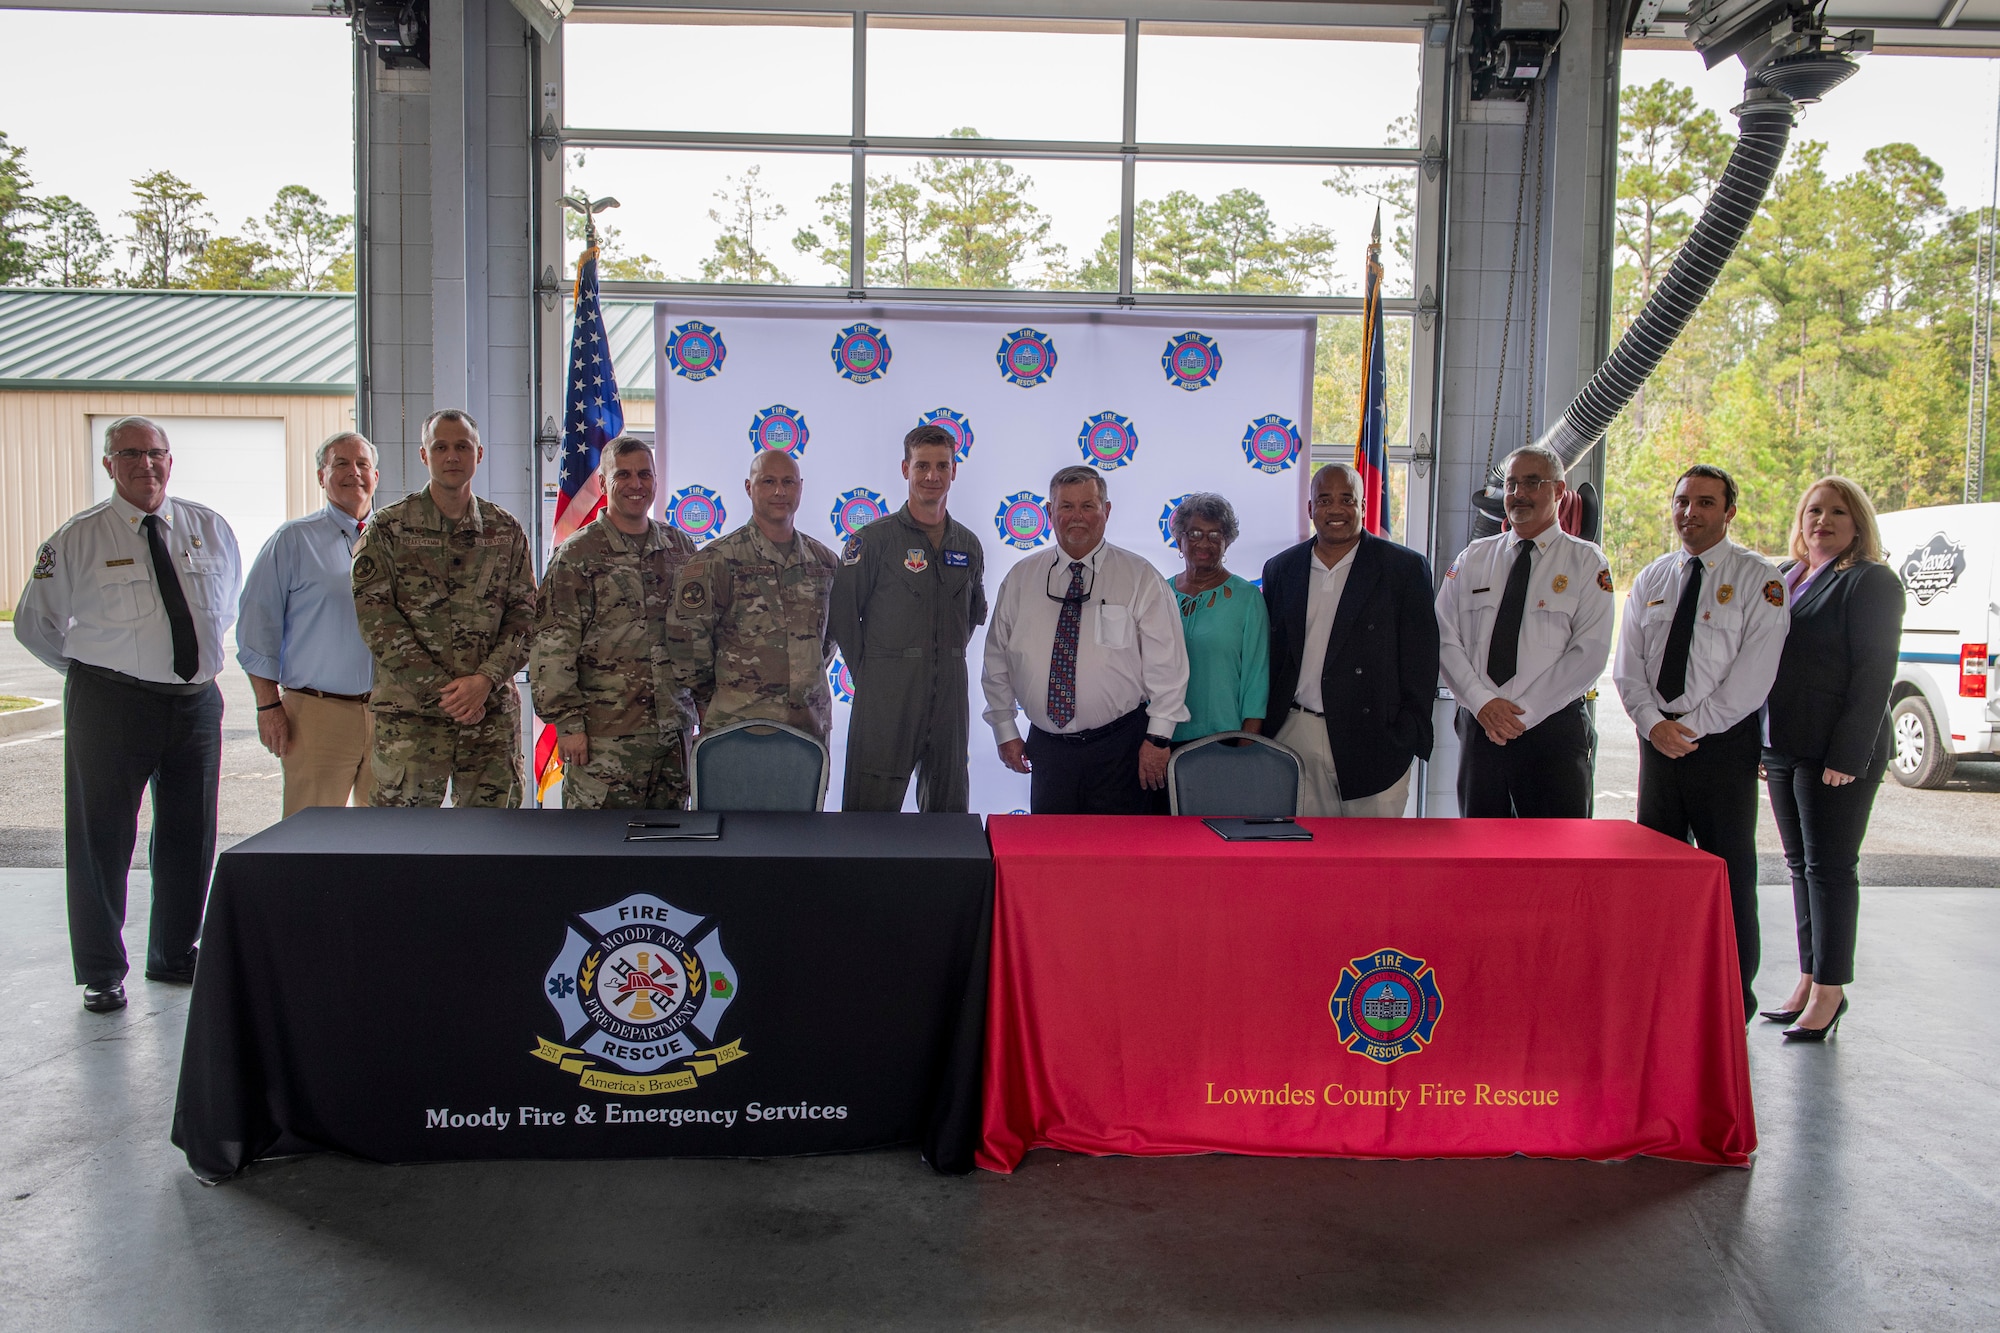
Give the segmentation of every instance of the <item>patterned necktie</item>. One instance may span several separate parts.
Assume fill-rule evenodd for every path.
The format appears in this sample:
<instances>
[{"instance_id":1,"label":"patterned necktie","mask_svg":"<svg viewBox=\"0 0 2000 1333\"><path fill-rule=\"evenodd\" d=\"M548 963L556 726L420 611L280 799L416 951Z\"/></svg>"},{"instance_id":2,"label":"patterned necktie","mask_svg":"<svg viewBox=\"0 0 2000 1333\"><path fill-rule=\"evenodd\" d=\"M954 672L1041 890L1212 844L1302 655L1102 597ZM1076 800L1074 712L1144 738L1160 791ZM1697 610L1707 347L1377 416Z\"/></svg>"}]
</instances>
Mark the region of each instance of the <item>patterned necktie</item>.
<instances>
[{"instance_id":1,"label":"patterned necktie","mask_svg":"<svg viewBox=\"0 0 2000 1333\"><path fill-rule=\"evenodd\" d=\"M1703 574L1700 557L1688 557L1687 576L1670 628L1657 684L1660 702L1666 703L1678 698L1686 691L1686 678L1695 621L1695 611L1700 598Z\"/></svg>"},{"instance_id":2,"label":"patterned necktie","mask_svg":"<svg viewBox=\"0 0 2000 1333\"><path fill-rule=\"evenodd\" d=\"M173 670L184 681L191 681L199 667L199 650L193 618L160 529L160 520L156 514L149 514L141 521L147 535L152 562L162 601L169 623L173 649Z\"/></svg>"},{"instance_id":3,"label":"patterned necktie","mask_svg":"<svg viewBox=\"0 0 2000 1333\"><path fill-rule=\"evenodd\" d=\"M1534 544L1532 540L1524 538L1517 542L1517 553L1504 590L1491 637L1487 662L1487 675L1495 685L1504 685L1516 675L1519 640L1525 611L1525 602L1531 575L1531 560Z\"/></svg>"},{"instance_id":4,"label":"patterned necktie","mask_svg":"<svg viewBox=\"0 0 2000 1333\"><path fill-rule=\"evenodd\" d=\"M1081 610L1083 602L1082 561L1072 561L1069 566L1072 575L1062 606L1054 639L1047 698L1047 714L1058 728L1067 726L1075 715L1075 673Z\"/></svg>"}]
</instances>

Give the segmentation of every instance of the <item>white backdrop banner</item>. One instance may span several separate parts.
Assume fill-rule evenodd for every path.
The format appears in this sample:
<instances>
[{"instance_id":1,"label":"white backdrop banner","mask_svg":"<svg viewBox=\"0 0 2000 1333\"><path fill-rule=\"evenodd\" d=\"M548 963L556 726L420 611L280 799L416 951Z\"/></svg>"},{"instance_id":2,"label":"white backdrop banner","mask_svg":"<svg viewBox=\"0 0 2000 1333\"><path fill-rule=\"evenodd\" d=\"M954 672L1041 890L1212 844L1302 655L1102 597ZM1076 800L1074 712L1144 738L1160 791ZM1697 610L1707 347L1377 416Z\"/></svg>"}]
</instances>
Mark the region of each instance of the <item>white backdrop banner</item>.
<instances>
[{"instance_id":1,"label":"white backdrop banner","mask_svg":"<svg viewBox=\"0 0 2000 1333\"><path fill-rule=\"evenodd\" d=\"M1183 567L1163 524L1177 499L1193 491L1219 492L1234 505L1243 533L1226 558L1230 571L1255 581L1266 558L1307 535L1311 386L1317 320L1309 315L1176 314L922 305L787 304L681 300L656 303L657 438L663 465L662 516L703 544L749 519L744 479L757 449L784 449L799 459L805 485L798 526L838 551L853 528L904 503L901 438L921 421L934 420L959 436L961 460L948 509L983 541L988 601L1018 558L1053 541L1043 507L1049 478L1063 466L1089 462L1106 472L1112 506L1107 539L1149 556L1167 577ZM1026 810L1029 780L1002 767L981 714L982 631L971 642L971 809L987 813ZM845 675L837 663L829 809L838 809L848 715Z\"/></svg>"}]
</instances>

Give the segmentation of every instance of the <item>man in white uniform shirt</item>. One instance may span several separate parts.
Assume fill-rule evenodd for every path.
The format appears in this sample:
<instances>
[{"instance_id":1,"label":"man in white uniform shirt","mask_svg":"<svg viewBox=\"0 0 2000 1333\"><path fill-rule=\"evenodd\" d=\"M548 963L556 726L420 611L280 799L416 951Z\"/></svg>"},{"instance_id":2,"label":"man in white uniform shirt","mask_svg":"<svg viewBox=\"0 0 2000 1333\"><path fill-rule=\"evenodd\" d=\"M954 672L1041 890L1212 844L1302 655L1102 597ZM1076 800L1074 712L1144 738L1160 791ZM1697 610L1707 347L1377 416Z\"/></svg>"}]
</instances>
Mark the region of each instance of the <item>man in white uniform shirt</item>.
<instances>
[{"instance_id":1,"label":"man in white uniform shirt","mask_svg":"<svg viewBox=\"0 0 2000 1333\"><path fill-rule=\"evenodd\" d=\"M374 660L359 631L352 588L352 557L367 523L378 478L375 448L359 433L342 432L324 441L317 452L317 477L328 502L320 511L280 526L251 566L239 604L238 660L255 690L259 739L281 761L284 777L283 814L287 817L308 806L369 805L372 792L372 716L368 707Z\"/></svg>"},{"instance_id":2,"label":"man in white uniform shirt","mask_svg":"<svg viewBox=\"0 0 2000 1333\"><path fill-rule=\"evenodd\" d=\"M1726 539L1737 497L1735 482L1719 467L1697 463L1678 479L1671 509L1683 550L1659 557L1638 574L1628 598L1613 673L1623 704L1639 730L1640 762L1637 822L1721 857L1728 866L1746 1021L1758 1009L1752 987L1761 955L1756 894L1757 772L1761 757L1761 709L1772 686L1790 623L1788 594L1776 565L1761 555Z\"/></svg>"},{"instance_id":3,"label":"man in white uniform shirt","mask_svg":"<svg viewBox=\"0 0 2000 1333\"><path fill-rule=\"evenodd\" d=\"M1189 716L1185 701L1188 665L1176 601L1167 582L1147 558L1103 541L1111 507L1103 475L1084 465L1060 470L1050 482L1049 510L1058 546L1020 559L1000 585L986 639L983 677L986 711L1003 764L1031 777L1031 811L1040 814L1146 814L1155 807L1149 793L1163 789L1173 732ZM1032 725L1024 741L1016 724L1017 705Z\"/></svg>"},{"instance_id":4,"label":"man in white uniform shirt","mask_svg":"<svg viewBox=\"0 0 2000 1333\"><path fill-rule=\"evenodd\" d=\"M154 981L191 983L201 919L215 852L223 700L214 679L224 665L223 637L235 618L241 574L236 539L222 517L205 506L167 497L173 459L165 431L144 417L125 417L105 429L103 465L114 483L114 496L69 519L42 547L14 615L15 637L39 659L65 676L65 859L73 965L88 1010L107 1013L124 1007L128 963L122 935L140 799L150 784L153 799L150 853L152 908L145 977Z\"/></svg>"},{"instance_id":5,"label":"man in white uniform shirt","mask_svg":"<svg viewBox=\"0 0 2000 1333\"><path fill-rule=\"evenodd\" d=\"M1461 743L1457 787L1461 817L1588 818L1592 810L1595 733L1584 698L1603 672L1613 641L1613 584L1606 559L1598 545L1565 533L1556 522L1558 503L1566 488L1555 452L1539 445L1518 449L1505 461L1505 496L1511 531L1473 541L1448 570L1435 604L1441 639L1440 671L1460 704L1456 724Z\"/></svg>"}]
</instances>

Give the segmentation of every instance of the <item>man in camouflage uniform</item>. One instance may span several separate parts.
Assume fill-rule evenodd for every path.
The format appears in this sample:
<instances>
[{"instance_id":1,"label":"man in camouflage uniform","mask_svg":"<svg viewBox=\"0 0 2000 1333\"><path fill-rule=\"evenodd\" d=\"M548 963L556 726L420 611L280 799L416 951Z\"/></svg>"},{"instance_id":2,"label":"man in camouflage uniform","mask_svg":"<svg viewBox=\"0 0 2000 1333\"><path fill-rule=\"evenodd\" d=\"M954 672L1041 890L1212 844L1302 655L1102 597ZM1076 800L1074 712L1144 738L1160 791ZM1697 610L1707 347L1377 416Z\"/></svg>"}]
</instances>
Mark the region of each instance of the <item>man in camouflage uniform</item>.
<instances>
[{"instance_id":1,"label":"man in camouflage uniform","mask_svg":"<svg viewBox=\"0 0 2000 1333\"><path fill-rule=\"evenodd\" d=\"M541 609L529 667L537 714L557 729L565 809L667 809L683 807L687 797L687 739L695 724L691 699L674 681L664 648L675 570L696 554L688 536L649 517L657 490L651 448L634 437L622 436L604 445L600 467L607 507L556 550L541 587Z\"/></svg>"},{"instance_id":2,"label":"man in camouflage uniform","mask_svg":"<svg viewBox=\"0 0 2000 1333\"><path fill-rule=\"evenodd\" d=\"M783 452L759 452L744 486L753 510L750 521L713 543L677 572L673 614L668 624L669 648L677 679L702 707L702 727L709 731L743 720L764 719L792 724L825 742L831 725L831 693L827 672L833 647L827 636L828 605L837 559L832 549L794 529L802 481L797 463Z\"/></svg>"},{"instance_id":3,"label":"man in camouflage uniform","mask_svg":"<svg viewBox=\"0 0 2000 1333\"><path fill-rule=\"evenodd\" d=\"M969 805L968 734L970 711L965 653L971 630L986 620L982 548L974 532L949 517L945 505L956 467L956 439L941 427L930 423L911 430L904 439L903 474L909 483L908 502L899 510L867 525L847 542L835 582L830 612L831 630L844 655L856 689L846 751L843 810L900 811L913 771L917 776L917 805L922 812L965 812Z\"/></svg>"},{"instance_id":4,"label":"man in camouflage uniform","mask_svg":"<svg viewBox=\"0 0 2000 1333\"><path fill-rule=\"evenodd\" d=\"M376 806L439 806L450 788L454 806L518 807L523 792L519 701L512 680L526 659L536 616L536 588L525 535L512 515L472 493L472 479L483 456L476 423L463 411L445 408L424 421L420 455L432 478L428 487L374 513L354 554L353 583L359 628L375 659L371 705L376 716L372 760Z\"/></svg>"}]
</instances>

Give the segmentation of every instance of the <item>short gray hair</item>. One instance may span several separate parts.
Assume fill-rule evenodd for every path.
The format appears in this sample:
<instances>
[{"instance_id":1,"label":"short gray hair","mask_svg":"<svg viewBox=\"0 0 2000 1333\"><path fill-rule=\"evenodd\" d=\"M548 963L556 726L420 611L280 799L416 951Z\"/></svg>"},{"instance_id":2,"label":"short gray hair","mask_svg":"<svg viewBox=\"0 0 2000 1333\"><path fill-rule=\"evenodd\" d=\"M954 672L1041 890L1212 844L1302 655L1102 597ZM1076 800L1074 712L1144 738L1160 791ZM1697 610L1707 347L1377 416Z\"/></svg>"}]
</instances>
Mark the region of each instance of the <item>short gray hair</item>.
<instances>
[{"instance_id":1,"label":"short gray hair","mask_svg":"<svg viewBox=\"0 0 2000 1333\"><path fill-rule=\"evenodd\" d=\"M1563 482L1567 470L1557 453L1550 447L1537 443L1519 447L1510 452L1501 464L1501 475L1503 479L1515 459L1524 456L1541 459L1547 466L1549 478Z\"/></svg>"},{"instance_id":2,"label":"short gray hair","mask_svg":"<svg viewBox=\"0 0 2000 1333\"><path fill-rule=\"evenodd\" d=\"M1351 464L1342 462L1332 462L1323 465L1314 472L1311 481L1311 489L1316 490L1321 479L1331 472L1340 472L1345 474L1350 480L1357 499L1365 501L1365 483L1358 469Z\"/></svg>"},{"instance_id":3,"label":"short gray hair","mask_svg":"<svg viewBox=\"0 0 2000 1333\"><path fill-rule=\"evenodd\" d=\"M326 468L333 449L338 445L349 440L358 441L368 449L371 455L379 456L379 452L365 436L355 431L339 431L326 438L318 447L315 454L315 470L322 470Z\"/></svg>"},{"instance_id":4,"label":"short gray hair","mask_svg":"<svg viewBox=\"0 0 2000 1333\"><path fill-rule=\"evenodd\" d=\"M607 482L616 465L618 459L635 452L646 452L652 457L653 450L650 444L634 435L622 434L601 446L599 472Z\"/></svg>"},{"instance_id":5,"label":"short gray hair","mask_svg":"<svg viewBox=\"0 0 2000 1333\"><path fill-rule=\"evenodd\" d=\"M114 451L114 442L116 437L127 430L143 428L153 433L171 453L171 444L164 429L156 422L144 416L129 415L112 420L105 428L103 454L108 458Z\"/></svg>"},{"instance_id":6,"label":"short gray hair","mask_svg":"<svg viewBox=\"0 0 2000 1333\"><path fill-rule=\"evenodd\" d=\"M1196 492L1185 496L1174 509L1170 521L1170 530L1177 546L1182 542L1188 525L1197 518L1220 525L1225 546L1232 544L1240 534L1238 519L1230 503L1220 494L1208 492Z\"/></svg>"},{"instance_id":7,"label":"short gray hair","mask_svg":"<svg viewBox=\"0 0 2000 1333\"><path fill-rule=\"evenodd\" d=\"M453 421L463 425L470 431L475 445L483 445L479 426L468 412L455 408L444 408L433 412L424 420L420 435L421 444L427 447L435 441L435 430L440 422Z\"/></svg>"},{"instance_id":8,"label":"short gray hair","mask_svg":"<svg viewBox=\"0 0 2000 1333\"><path fill-rule=\"evenodd\" d=\"M1084 465L1073 465L1062 468L1054 474L1049 484L1049 499L1051 503L1062 486L1090 483L1095 484L1100 500L1108 502L1108 487L1102 474L1094 468Z\"/></svg>"}]
</instances>

